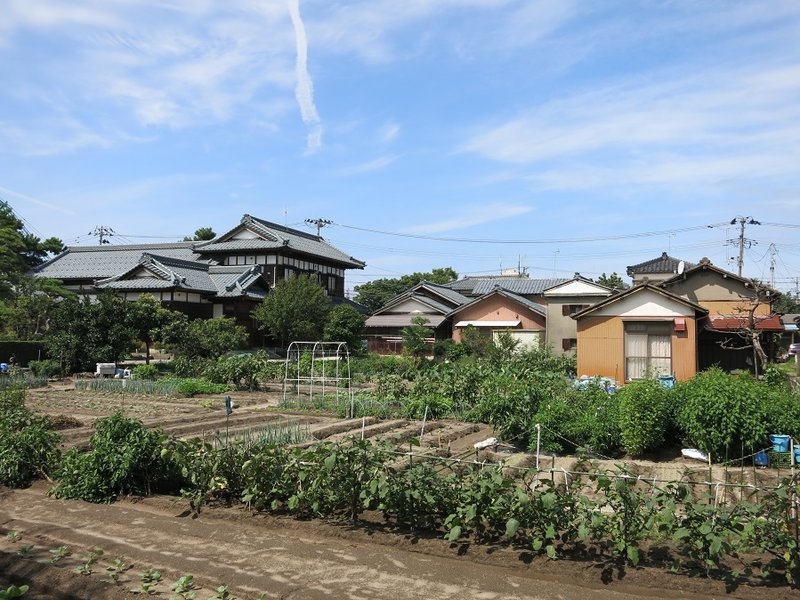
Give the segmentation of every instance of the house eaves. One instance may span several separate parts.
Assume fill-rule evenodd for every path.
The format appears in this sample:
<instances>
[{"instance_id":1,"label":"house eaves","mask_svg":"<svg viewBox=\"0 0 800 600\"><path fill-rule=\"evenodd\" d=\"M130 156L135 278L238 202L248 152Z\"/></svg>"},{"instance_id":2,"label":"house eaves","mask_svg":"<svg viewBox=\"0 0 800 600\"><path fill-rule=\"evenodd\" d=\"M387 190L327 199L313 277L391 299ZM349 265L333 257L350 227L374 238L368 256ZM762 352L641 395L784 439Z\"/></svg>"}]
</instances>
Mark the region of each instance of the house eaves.
<instances>
[{"instance_id":1,"label":"house eaves","mask_svg":"<svg viewBox=\"0 0 800 600\"><path fill-rule=\"evenodd\" d=\"M704 315L708 315L708 310L696 303L674 294L658 286L650 284L647 280L630 288L602 300L586 308L571 315L573 319L577 320L594 312L600 309L621 301L632 295L640 293L646 289L660 295L667 299L684 305L693 309L697 313Z\"/></svg>"}]
</instances>

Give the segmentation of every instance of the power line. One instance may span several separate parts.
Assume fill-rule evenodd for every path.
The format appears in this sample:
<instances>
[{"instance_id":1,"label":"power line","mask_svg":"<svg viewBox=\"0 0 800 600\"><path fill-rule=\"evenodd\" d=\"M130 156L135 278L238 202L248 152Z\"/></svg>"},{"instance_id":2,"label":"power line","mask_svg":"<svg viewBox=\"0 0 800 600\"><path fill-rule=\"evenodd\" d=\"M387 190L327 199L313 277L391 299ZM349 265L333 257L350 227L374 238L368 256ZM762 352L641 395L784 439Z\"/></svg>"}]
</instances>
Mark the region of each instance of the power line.
<instances>
[{"instance_id":1,"label":"power line","mask_svg":"<svg viewBox=\"0 0 800 600\"><path fill-rule=\"evenodd\" d=\"M499 239L444 237L387 231L335 223L336 226L354 230L385 235L432 241L471 243L516 244L550 244L579 243L639 238L644 237L662 236L673 233L680 233L722 226L726 223L719 223L707 225L701 225L677 229L614 235L578 238L536 239Z\"/></svg>"}]
</instances>

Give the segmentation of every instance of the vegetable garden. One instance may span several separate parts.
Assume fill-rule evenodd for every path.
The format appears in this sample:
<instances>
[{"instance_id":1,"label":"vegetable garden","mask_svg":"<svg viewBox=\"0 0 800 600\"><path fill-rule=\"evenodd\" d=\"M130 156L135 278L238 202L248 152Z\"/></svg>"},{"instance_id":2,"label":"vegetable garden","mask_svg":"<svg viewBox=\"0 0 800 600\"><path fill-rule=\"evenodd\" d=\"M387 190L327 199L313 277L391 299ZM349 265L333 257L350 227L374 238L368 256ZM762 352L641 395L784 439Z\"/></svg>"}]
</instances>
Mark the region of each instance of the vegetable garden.
<instances>
[{"instance_id":1,"label":"vegetable garden","mask_svg":"<svg viewBox=\"0 0 800 600\"><path fill-rule=\"evenodd\" d=\"M724 581L728 585L797 585L800 569L797 518L798 480L790 463L780 471L756 469L751 455L767 447L769 432L798 436L798 403L787 382L774 371L761 381L711 370L670 390L648 381L628 385L612 396L597 385L580 391L566 378L570 363L545 353L533 352L479 359L473 357L412 369L404 359L354 361L355 414L340 428L281 423L290 410L346 414L350 404L319 396L311 406L301 398L260 413L260 418L277 419L275 427L260 428L247 421L230 436L219 434L196 438L174 429L170 435L119 412L95 422L89 444L60 453L59 438L45 419L26 408L22 389L5 390L0 400L0 443L13 451L0 455L0 483L17 488L45 475L54 481L51 493L58 498L112 503L119 495L173 494L184 497L195 516L217 506L238 506L251 512L325 521L360 527L383 522L402 533L440 537L457 548L467 545L504 546L544 560L580 560L598 564L604 576L644 566ZM711 455L716 466L699 465L666 478L639 470L629 457L653 457L678 447L671 440L687 442ZM472 450L454 453L448 435L480 435L474 423L488 423L509 453ZM275 368L267 374L252 368L253 377L202 379L225 389L276 384ZM168 378L133 381L137 394L171 395ZM545 452L575 455L567 464ZM520 449L540 451L519 462Z\"/></svg>"}]
</instances>

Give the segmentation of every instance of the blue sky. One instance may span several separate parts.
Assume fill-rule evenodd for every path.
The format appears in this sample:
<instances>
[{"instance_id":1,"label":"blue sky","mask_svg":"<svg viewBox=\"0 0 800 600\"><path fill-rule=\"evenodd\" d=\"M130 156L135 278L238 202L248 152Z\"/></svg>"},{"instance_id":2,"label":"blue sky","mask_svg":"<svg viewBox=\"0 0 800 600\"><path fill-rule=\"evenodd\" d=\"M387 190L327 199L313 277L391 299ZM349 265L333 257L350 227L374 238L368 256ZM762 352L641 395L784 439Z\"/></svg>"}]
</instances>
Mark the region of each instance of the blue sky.
<instances>
[{"instance_id":1,"label":"blue sky","mask_svg":"<svg viewBox=\"0 0 800 600\"><path fill-rule=\"evenodd\" d=\"M306 229L305 219L330 219L322 235L369 266L348 276L348 288L371 279L450 265L462 274L492 273L522 264L534 278L619 271L665 252L693 262L707 255L715 264L735 271L732 218L748 215L762 224L748 226L744 275L769 280L773 272L778 289L794 290L800 274L800 8L797 1L737 2L733 0L684 2L497 0L92 0L5 0L0 22L0 193L41 237L58 236L68 243L98 243L88 233L101 224L115 230L114 243L175 240L207 225L222 234L246 214Z\"/></svg>"}]
</instances>

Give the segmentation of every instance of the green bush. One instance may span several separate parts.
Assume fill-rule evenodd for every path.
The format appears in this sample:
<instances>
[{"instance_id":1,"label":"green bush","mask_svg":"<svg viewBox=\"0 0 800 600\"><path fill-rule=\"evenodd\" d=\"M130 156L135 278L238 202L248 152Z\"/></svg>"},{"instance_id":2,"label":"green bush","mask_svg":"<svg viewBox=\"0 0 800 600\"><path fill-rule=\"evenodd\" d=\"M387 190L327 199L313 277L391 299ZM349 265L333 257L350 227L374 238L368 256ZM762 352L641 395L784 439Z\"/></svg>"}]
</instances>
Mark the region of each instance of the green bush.
<instances>
[{"instance_id":1,"label":"green bush","mask_svg":"<svg viewBox=\"0 0 800 600\"><path fill-rule=\"evenodd\" d=\"M12 487L22 487L28 485L33 479L47 474L57 463L59 456L58 445L61 439L52 429L50 421L45 417L36 415L24 405L25 393L22 389L8 389L0 392L0 468L0 484Z\"/></svg>"},{"instance_id":2,"label":"green bush","mask_svg":"<svg viewBox=\"0 0 800 600\"><path fill-rule=\"evenodd\" d=\"M173 475L171 465L162 458L162 446L165 438L159 430L147 430L138 419L127 418L118 412L111 416L100 420L94 424L95 432L90 440L90 448L87 452L74 447L66 453L56 474L57 484L51 492L58 498L75 499L98 503L113 502L119 494L147 495Z\"/></svg>"},{"instance_id":3,"label":"green bush","mask_svg":"<svg viewBox=\"0 0 800 600\"><path fill-rule=\"evenodd\" d=\"M186 356L182 355L177 357L173 361L173 370L176 377L183 378L197 378L205 376L212 361L206 358L191 356Z\"/></svg>"},{"instance_id":4,"label":"green bush","mask_svg":"<svg viewBox=\"0 0 800 600\"><path fill-rule=\"evenodd\" d=\"M44 359L46 360L30 361L28 365L34 375L49 378L59 377L65 374L64 373L60 361L53 359Z\"/></svg>"},{"instance_id":5,"label":"green bush","mask_svg":"<svg viewBox=\"0 0 800 600\"><path fill-rule=\"evenodd\" d=\"M132 378L140 380L147 380L152 381L156 380L159 374L158 368L155 365L147 364L135 366L132 370Z\"/></svg>"},{"instance_id":6,"label":"green bush","mask_svg":"<svg viewBox=\"0 0 800 600\"><path fill-rule=\"evenodd\" d=\"M566 401L570 410L565 410L562 415L567 420L563 425L564 436L573 441L579 447L604 456L613 456L619 453L622 444L620 435L619 414L619 400L617 394L609 394L601 385L590 385L585 389L573 389L567 392Z\"/></svg>"},{"instance_id":7,"label":"green bush","mask_svg":"<svg viewBox=\"0 0 800 600\"><path fill-rule=\"evenodd\" d=\"M199 394L220 394L232 390L232 386L225 384L218 384L202 379L182 379L178 385L178 390L184 397L193 397Z\"/></svg>"},{"instance_id":8,"label":"green bush","mask_svg":"<svg viewBox=\"0 0 800 600\"><path fill-rule=\"evenodd\" d=\"M714 460L724 460L741 456L743 451L747 454L764 447L767 433L785 433L768 431L772 417L768 405L764 400L769 391L769 387L749 377L733 377L716 368L712 368L697 375L688 381L679 383L674 390L678 400L677 419L679 430L689 444L711 454Z\"/></svg>"},{"instance_id":9,"label":"green bush","mask_svg":"<svg viewBox=\"0 0 800 600\"><path fill-rule=\"evenodd\" d=\"M622 443L627 452L634 456L640 456L646 452L657 449L664 443L667 431L671 428L670 409L671 401L670 392L655 380L633 381L617 391L620 435Z\"/></svg>"}]
</instances>

